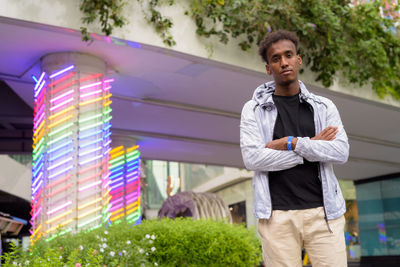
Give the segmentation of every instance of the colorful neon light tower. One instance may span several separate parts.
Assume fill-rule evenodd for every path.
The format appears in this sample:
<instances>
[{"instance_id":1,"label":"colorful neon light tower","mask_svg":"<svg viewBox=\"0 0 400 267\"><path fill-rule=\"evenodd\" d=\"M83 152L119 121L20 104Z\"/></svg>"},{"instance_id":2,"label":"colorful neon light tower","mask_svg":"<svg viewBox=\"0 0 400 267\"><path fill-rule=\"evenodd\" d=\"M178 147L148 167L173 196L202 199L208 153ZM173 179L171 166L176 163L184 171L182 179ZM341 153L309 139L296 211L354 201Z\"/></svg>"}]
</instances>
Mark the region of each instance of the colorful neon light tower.
<instances>
[{"instance_id":1,"label":"colorful neon light tower","mask_svg":"<svg viewBox=\"0 0 400 267\"><path fill-rule=\"evenodd\" d=\"M110 176L111 198L110 202L111 206L110 210L111 214L110 221L113 223L118 223L124 219L130 223L138 224L141 222L140 211L140 153L138 149L138 145L126 149L122 145L111 150L110 154L109 167L111 173Z\"/></svg>"},{"instance_id":2,"label":"colorful neon light tower","mask_svg":"<svg viewBox=\"0 0 400 267\"><path fill-rule=\"evenodd\" d=\"M70 231L74 232L99 227L110 218L109 206L110 194L108 164L111 139L110 91L112 79L105 79L104 75L106 68L104 61L92 56L78 53L58 53L45 56L42 60L42 74L37 81L34 90L35 105L34 110L32 203L32 223L31 241L33 242L43 235L51 238Z\"/></svg>"}]
</instances>

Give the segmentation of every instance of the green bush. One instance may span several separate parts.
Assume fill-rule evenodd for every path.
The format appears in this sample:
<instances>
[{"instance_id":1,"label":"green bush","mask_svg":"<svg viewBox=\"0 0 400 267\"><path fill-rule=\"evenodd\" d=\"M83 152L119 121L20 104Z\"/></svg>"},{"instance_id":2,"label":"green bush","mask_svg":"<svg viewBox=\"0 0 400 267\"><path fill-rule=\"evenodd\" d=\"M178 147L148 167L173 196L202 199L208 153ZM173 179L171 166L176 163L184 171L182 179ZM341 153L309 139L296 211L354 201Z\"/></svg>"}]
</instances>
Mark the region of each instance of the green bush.
<instances>
[{"instance_id":1,"label":"green bush","mask_svg":"<svg viewBox=\"0 0 400 267\"><path fill-rule=\"evenodd\" d=\"M254 230L247 229L243 226L231 225L221 221L184 219L180 218L174 220L168 219L143 221L140 225L134 226L122 223L105 228L100 228L87 233L69 234L58 237L48 242L40 239L30 251L24 252L17 248L3 256L5 262L4 266L38 266L42 267L49 266L143 266L256 266L261 260L261 247Z\"/></svg>"}]
</instances>

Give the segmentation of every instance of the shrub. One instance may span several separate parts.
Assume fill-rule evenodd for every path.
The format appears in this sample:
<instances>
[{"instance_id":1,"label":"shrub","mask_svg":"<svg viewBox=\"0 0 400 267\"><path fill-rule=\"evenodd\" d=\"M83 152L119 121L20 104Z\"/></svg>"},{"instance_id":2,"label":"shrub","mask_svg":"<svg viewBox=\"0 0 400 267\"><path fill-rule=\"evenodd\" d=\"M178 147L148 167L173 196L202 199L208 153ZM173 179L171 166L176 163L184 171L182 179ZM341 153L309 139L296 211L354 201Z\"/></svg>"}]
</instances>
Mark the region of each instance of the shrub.
<instances>
[{"instance_id":1,"label":"shrub","mask_svg":"<svg viewBox=\"0 0 400 267\"><path fill-rule=\"evenodd\" d=\"M30 251L23 252L18 248L3 256L6 266L18 265L23 266L96 266L219 266L256 266L261 260L261 247L254 230L247 229L243 226L231 225L221 221L203 220L194 220L187 218L167 219L159 220L144 220L141 225L134 226L122 223L105 228L99 228L90 232L60 236L48 242L40 239Z\"/></svg>"}]
</instances>

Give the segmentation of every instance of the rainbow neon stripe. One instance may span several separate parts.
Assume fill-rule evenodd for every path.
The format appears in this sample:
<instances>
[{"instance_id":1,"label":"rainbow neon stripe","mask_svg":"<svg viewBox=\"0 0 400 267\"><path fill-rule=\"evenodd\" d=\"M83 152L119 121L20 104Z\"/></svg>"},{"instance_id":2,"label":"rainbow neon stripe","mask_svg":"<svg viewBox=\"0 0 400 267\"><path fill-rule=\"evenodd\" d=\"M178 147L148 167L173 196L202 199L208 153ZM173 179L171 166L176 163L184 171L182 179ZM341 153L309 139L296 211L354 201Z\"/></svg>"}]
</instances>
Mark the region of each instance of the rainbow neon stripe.
<instances>
[{"instance_id":1,"label":"rainbow neon stripe","mask_svg":"<svg viewBox=\"0 0 400 267\"><path fill-rule=\"evenodd\" d=\"M140 211L140 157L139 146L134 146L126 149L122 146L118 146L110 151L110 161L109 159L111 198L110 203L111 207L110 209L111 215L110 219L112 223L117 223L125 218L129 223L138 224L141 222Z\"/></svg>"},{"instance_id":2,"label":"rainbow neon stripe","mask_svg":"<svg viewBox=\"0 0 400 267\"><path fill-rule=\"evenodd\" d=\"M103 223L108 221L110 216L109 207L110 196L108 163L111 140L111 101L110 84L113 80L105 80L101 73L84 75L72 65L56 71L49 75L44 72L37 81L34 90L35 104L34 108L33 153L31 213L32 217L31 242L35 242L40 237L44 235L49 238L56 233L59 228L64 228L63 232L75 231L98 227Z\"/></svg>"}]
</instances>

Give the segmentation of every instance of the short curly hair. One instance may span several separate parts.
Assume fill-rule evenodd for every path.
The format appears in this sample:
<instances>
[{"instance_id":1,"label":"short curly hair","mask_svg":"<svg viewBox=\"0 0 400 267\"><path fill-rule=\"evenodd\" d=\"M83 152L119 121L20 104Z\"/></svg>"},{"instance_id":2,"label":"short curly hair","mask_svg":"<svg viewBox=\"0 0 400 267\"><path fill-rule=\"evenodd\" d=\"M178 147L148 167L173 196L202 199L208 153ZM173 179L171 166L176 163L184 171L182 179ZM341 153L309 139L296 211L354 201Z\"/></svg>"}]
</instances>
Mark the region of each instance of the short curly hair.
<instances>
[{"instance_id":1,"label":"short curly hair","mask_svg":"<svg viewBox=\"0 0 400 267\"><path fill-rule=\"evenodd\" d=\"M269 47L274 43L275 43L281 40L288 40L293 42L296 48L296 52L298 51L298 47L299 39L296 33L290 31L284 30L278 30L267 34L264 39L260 44L259 47L259 54L266 63L268 64L267 52Z\"/></svg>"}]
</instances>

